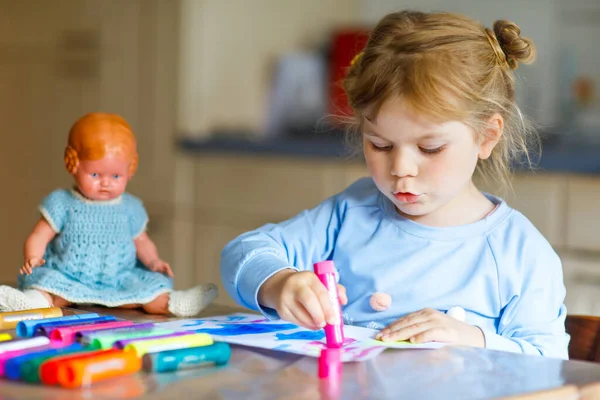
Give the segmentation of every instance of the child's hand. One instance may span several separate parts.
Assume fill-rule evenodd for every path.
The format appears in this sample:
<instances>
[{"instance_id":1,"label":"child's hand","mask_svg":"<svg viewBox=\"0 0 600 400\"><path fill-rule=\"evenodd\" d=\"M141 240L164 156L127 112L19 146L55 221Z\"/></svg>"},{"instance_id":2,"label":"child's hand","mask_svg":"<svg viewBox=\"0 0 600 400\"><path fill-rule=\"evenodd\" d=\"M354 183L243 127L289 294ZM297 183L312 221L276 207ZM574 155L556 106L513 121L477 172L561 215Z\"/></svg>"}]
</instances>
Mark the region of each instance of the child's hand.
<instances>
[{"instance_id":1,"label":"child's hand","mask_svg":"<svg viewBox=\"0 0 600 400\"><path fill-rule=\"evenodd\" d=\"M377 334L375 338L385 341L399 341L408 340L412 343L422 343L434 341L460 345L465 345L477 347L485 347L484 335L479 328L460 321L439 311L427 308L407 315L394 322Z\"/></svg>"},{"instance_id":2,"label":"child's hand","mask_svg":"<svg viewBox=\"0 0 600 400\"><path fill-rule=\"evenodd\" d=\"M335 312L327 290L314 273L307 271L298 272L291 270L285 270L279 272L267 280L262 286L259 293L259 298L262 304L276 309L282 319L286 320L309 329L319 329L324 327L326 322L335 323ZM341 305L347 304L347 297L345 288L338 284L338 291Z\"/></svg>"},{"instance_id":3,"label":"child's hand","mask_svg":"<svg viewBox=\"0 0 600 400\"><path fill-rule=\"evenodd\" d=\"M20 270L20 275L26 274L28 275L32 273L33 268L40 266L41 266L45 263L45 259L34 257L30 257L32 258L26 258L23 265Z\"/></svg>"},{"instance_id":4,"label":"child's hand","mask_svg":"<svg viewBox=\"0 0 600 400\"><path fill-rule=\"evenodd\" d=\"M150 271L162 273L170 277L174 277L174 275L169 264L164 261L160 259L156 259L150 263L147 267Z\"/></svg>"}]
</instances>

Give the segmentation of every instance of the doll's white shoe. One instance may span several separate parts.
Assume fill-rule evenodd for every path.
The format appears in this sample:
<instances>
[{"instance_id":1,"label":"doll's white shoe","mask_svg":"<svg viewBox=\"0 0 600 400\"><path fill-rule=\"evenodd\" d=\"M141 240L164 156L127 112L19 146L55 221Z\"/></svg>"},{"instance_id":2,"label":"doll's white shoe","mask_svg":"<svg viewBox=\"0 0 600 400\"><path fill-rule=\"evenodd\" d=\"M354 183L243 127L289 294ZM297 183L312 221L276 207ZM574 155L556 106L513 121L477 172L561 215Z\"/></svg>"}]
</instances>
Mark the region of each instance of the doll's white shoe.
<instances>
[{"instance_id":1,"label":"doll's white shoe","mask_svg":"<svg viewBox=\"0 0 600 400\"><path fill-rule=\"evenodd\" d=\"M190 317L198 314L210 304L216 297L218 293L218 288L213 284L210 283L197 286L191 289L180 291L174 291L170 293L168 308L170 313L178 317Z\"/></svg>"},{"instance_id":2,"label":"doll's white shoe","mask_svg":"<svg viewBox=\"0 0 600 400\"><path fill-rule=\"evenodd\" d=\"M23 291L7 286L0 286L0 311L17 311L40 308L46 308L51 307L46 298L37 290L29 290Z\"/></svg>"}]
</instances>

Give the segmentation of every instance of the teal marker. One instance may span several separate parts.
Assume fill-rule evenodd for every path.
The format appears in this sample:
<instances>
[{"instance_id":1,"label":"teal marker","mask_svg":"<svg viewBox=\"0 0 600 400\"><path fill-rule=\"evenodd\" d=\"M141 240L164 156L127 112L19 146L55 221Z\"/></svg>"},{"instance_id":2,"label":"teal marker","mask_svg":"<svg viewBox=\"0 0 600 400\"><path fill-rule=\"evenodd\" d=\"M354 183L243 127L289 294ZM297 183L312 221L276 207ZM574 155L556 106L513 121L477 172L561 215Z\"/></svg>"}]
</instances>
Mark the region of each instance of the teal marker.
<instances>
[{"instance_id":1,"label":"teal marker","mask_svg":"<svg viewBox=\"0 0 600 400\"><path fill-rule=\"evenodd\" d=\"M229 344L222 342L217 342L211 345L171 350L153 353L146 353L142 358L142 368L147 372L168 372L199 367L209 363L219 366L228 363L231 356L231 350Z\"/></svg>"}]
</instances>

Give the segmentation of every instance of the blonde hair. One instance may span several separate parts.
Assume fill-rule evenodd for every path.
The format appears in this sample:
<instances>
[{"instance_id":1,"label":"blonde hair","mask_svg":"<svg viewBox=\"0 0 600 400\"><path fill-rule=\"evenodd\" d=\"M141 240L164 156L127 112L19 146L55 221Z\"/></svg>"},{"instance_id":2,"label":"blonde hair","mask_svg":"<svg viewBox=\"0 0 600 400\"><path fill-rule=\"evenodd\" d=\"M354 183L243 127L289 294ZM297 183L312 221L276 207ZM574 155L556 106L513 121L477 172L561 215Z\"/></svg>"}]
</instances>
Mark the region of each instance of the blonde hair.
<instances>
[{"instance_id":1,"label":"blonde hair","mask_svg":"<svg viewBox=\"0 0 600 400\"><path fill-rule=\"evenodd\" d=\"M525 158L531 164L528 147L533 142L540 144L537 135L530 123L525 120L514 100L514 79L512 70L516 69L519 63L532 63L535 58L535 49L531 40L521 37L519 27L512 22L502 20L494 22L493 31L464 16L450 13L425 13L410 11L404 11L386 15L372 31L366 46L360 55L353 63L344 82L344 87L354 114L350 121L349 140L360 143L363 114L367 111L376 115L383 102L398 95L412 111L433 121L458 120L473 128L481 141L488 119L498 112L504 119L504 128L502 136L489 158L478 162L477 171L485 180L492 180L504 185L509 182L511 162Z\"/></svg>"},{"instance_id":2,"label":"blonde hair","mask_svg":"<svg viewBox=\"0 0 600 400\"><path fill-rule=\"evenodd\" d=\"M131 177L135 173L138 163L138 156L135 137L128 123L119 115L103 113L89 113L78 119L70 129L67 146L64 153L64 160L67 171L71 174L75 174L79 166L79 162L85 160L98 160L103 158L108 154L123 154L131 159L129 170Z\"/></svg>"}]
</instances>

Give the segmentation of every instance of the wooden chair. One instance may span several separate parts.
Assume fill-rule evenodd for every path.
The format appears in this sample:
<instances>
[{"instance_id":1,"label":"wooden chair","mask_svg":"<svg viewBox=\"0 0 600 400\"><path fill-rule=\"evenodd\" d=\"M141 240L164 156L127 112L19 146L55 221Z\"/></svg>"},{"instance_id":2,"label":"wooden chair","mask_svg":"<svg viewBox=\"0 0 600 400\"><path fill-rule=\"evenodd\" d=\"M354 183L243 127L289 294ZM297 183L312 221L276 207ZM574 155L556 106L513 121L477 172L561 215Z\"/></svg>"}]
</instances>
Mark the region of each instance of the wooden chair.
<instances>
[{"instance_id":1,"label":"wooden chair","mask_svg":"<svg viewBox=\"0 0 600 400\"><path fill-rule=\"evenodd\" d=\"M565 324L567 333L571 334L571 338L568 351L569 351L569 359L578 360L600 362L600 317L580 315L567 315Z\"/></svg>"}]
</instances>

